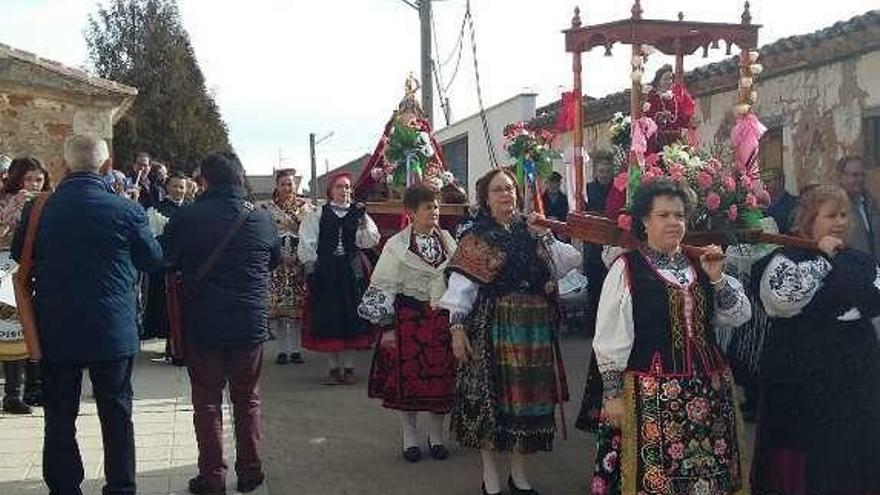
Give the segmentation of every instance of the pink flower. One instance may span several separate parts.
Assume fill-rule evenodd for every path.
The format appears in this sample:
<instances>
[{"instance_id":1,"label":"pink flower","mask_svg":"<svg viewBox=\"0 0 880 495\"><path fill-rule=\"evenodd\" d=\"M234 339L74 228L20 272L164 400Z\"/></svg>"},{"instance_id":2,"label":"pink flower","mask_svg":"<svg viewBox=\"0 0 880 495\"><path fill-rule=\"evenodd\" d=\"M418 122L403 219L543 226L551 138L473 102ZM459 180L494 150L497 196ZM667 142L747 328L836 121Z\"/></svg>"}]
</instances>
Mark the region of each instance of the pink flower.
<instances>
[{"instance_id":1,"label":"pink flower","mask_svg":"<svg viewBox=\"0 0 880 495\"><path fill-rule=\"evenodd\" d=\"M765 190L761 190L758 194L758 198L761 205L765 206L769 206L772 200L769 193Z\"/></svg>"},{"instance_id":2,"label":"pink flower","mask_svg":"<svg viewBox=\"0 0 880 495\"><path fill-rule=\"evenodd\" d=\"M736 181L732 176L728 175L724 175L721 182L726 191L731 192L736 191Z\"/></svg>"},{"instance_id":3,"label":"pink flower","mask_svg":"<svg viewBox=\"0 0 880 495\"><path fill-rule=\"evenodd\" d=\"M685 169L683 165L676 163L674 163L669 166L669 174L671 179L676 182L680 182L684 179L684 175Z\"/></svg>"},{"instance_id":4,"label":"pink flower","mask_svg":"<svg viewBox=\"0 0 880 495\"><path fill-rule=\"evenodd\" d=\"M681 442L676 442L669 447L668 450L669 455L674 459L682 459L684 456L684 446Z\"/></svg>"},{"instance_id":5,"label":"pink flower","mask_svg":"<svg viewBox=\"0 0 880 495\"><path fill-rule=\"evenodd\" d=\"M748 191L753 191L757 182L749 175L741 175L741 183L744 189Z\"/></svg>"},{"instance_id":6,"label":"pink flower","mask_svg":"<svg viewBox=\"0 0 880 495\"><path fill-rule=\"evenodd\" d=\"M647 156L646 155L645 162L645 166L650 167L654 167L659 161L659 155L658 153L654 153Z\"/></svg>"},{"instance_id":7,"label":"pink flower","mask_svg":"<svg viewBox=\"0 0 880 495\"><path fill-rule=\"evenodd\" d=\"M617 225L622 229L627 231L631 231L632 227L632 216L625 214L620 214L617 220Z\"/></svg>"},{"instance_id":8,"label":"pink flower","mask_svg":"<svg viewBox=\"0 0 880 495\"><path fill-rule=\"evenodd\" d=\"M705 398L700 397L694 399L685 405L685 407L689 420L696 422L701 422L705 419L709 412L709 405Z\"/></svg>"},{"instance_id":9,"label":"pink flower","mask_svg":"<svg viewBox=\"0 0 880 495\"><path fill-rule=\"evenodd\" d=\"M714 451L717 456L721 456L725 454L727 449L727 445L725 439L719 439L715 441L714 447Z\"/></svg>"},{"instance_id":10,"label":"pink flower","mask_svg":"<svg viewBox=\"0 0 880 495\"><path fill-rule=\"evenodd\" d=\"M758 197L751 193L748 193L746 196L745 202L748 208L751 209L756 209L758 206Z\"/></svg>"},{"instance_id":11,"label":"pink flower","mask_svg":"<svg viewBox=\"0 0 880 495\"><path fill-rule=\"evenodd\" d=\"M706 189L710 189L712 186L714 181L712 176L708 173L702 170L697 176L697 181L701 188Z\"/></svg>"},{"instance_id":12,"label":"pink flower","mask_svg":"<svg viewBox=\"0 0 880 495\"><path fill-rule=\"evenodd\" d=\"M716 174L721 171L722 166L720 162L717 158L711 157L706 163L706 169L712 174Z\"/></svg>"},{"instance_id":13,"label":"pink flower","mask_svg":"<svg viewBox=\"0 0 880 495\"><path fill-rule=\"evenodd\" d=\"M605 495L607 486L605 481L602 477L598 476L594 476L591 483L591 495Z\"/></svg>"},{"instance_id":14,"label":"pink flower","mask_svg":"<svg viewBox=\"0 0 880 495\"><path fill-rule=\"evenodd\" d=\"M727 214L728 218L732 221L736 221L738 217L738 209L736 204L734 204L729 207Z\"/></svg>"},{"instance_id":15,"label":"pink flower","mask_svg":"<svg viewBox=\"0 0 880 495\"><path fill-rule=\"evenodd\" d=\"M626 189L628 181L628 172L622 172L615 177L613 182L614 186L617 190L622 191Z\"/></svg>"},{"instance_id":16,"label":"pink flower","mask_svg":"<svg viewBox=\"0 0 880 495\"><path fill-rule=\"evenodd\" d=\"M709 211L714 211L719 208L721 203L721 198L716 192L712 192L707 195L706 200L706 204Z\"/></svg>"}]
</instances>

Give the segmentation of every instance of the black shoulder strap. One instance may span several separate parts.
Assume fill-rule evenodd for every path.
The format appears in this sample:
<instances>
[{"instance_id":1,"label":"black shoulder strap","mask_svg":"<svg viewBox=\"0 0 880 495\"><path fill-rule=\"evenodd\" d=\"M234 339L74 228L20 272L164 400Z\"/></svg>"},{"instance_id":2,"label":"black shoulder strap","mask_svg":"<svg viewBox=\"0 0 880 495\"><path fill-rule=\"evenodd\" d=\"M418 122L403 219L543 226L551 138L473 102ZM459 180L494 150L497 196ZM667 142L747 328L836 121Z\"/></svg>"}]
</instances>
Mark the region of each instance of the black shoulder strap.
<instances>
[{"instance_id":1,"label":"black shoulder strap","mask_svg":"<svg viewBox=\"0 0 880 495\"><path fill-rule=\"evenodd\" d=\"M215 248L201 267L196 276L196 284L200 283L211 270L236 233L248 218L253 209L253 205L245 201L243 209L222 240Z\"/></svg>"}]
</instances>

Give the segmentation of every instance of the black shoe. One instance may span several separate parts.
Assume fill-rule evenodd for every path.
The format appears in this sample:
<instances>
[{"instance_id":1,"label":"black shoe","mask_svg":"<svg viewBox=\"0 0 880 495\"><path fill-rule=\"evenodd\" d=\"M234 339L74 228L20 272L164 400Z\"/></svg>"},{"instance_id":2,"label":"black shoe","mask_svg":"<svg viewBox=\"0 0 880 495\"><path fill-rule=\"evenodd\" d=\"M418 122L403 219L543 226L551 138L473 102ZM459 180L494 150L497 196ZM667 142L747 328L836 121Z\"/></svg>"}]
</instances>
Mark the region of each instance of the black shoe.
<instances>
[{"instance_id":1,"label":"black shoe","mask_svg":"<svg viewBox=\"0 0 880 495\"><path fill-rule=\"evenodd\" d=\"M283 353L279 353L276 359L275 363L278 365L284 365L288 363L288 357L287 355Z\"/></svg>"},{"instance_id":2,"label":"black shoe","mask_svg":"<svg viewBox=\"0 0 880 495\"><path fill-rule=\"evenodd\" d=\"M254 476L249 476L237 479L237 491L243 493L248 493L256 489L264 483L265 477L264 473L261 472Z\"/></svg>"},{"instance_id":3,"label":"black shoe","mask_svg":"<svg viewBox=\"0 0 880 495\"><path fill-rule=\"evenodd\" d=\"M405 460L411 463L415 463L421 460L421 450L417 447L410 447L403 450L402 455Z\"/></svg>"},{"instance_id":4,"label":"black shoe","mask_svg":"<svg viewBox=\"0 0 880 495\"><path fill-rule=\"evenodd\" d=\"M342 373L342 370L339 368L334 368L329 371L329 375L321 381L321 384L331 386L344 384Z\"/></svg>"},{"instance_id":5,"label":"black shoe","mask_svg":"<svg viewBox=\"0 0 880 495\"><path fill-rule=\"evenodd\" d=\"M211 486L205 478L200 475L189 480L188 487L189 492L195 495L226 495L226 486L220 487Z\"/></svg>"},{"instance_id":6,"label":"black shoe","mask_svg":"<svg viewBox=\"0 0 880 495\"><path fill-rule=\"evenodd\" d=\"M23 401L26 405L34 407L42 407L43 403L42 397L42 393L38 391L32 391L34 392L29 392L24 395Z\"/></svg>"},{"instance_id":7,"label":"black shoe","mask_svg":"<svg viewBox=\"0 0 880 495\"><path fill-rule=\"evenodd\" d=\"M517 487L513 481L512 477L508 477L508 487L510 491L511 495L538 495L538 492L533 489L522 489Z\"/></svg>"},{"instance_id":8,"label":"black shoe","mask_svg":"<svg viewBox=\"0 0 880 495\"><path fill-rule=\"evenodd\" d=\"M481 486L482 495L504 495L504 493L505 492L501 491L495 493L491 493L487 492L484 482Z\"/></svg>"},{"instance_id":9,"label":"black shoe","mask_svg":"<svg viewBox=\"0 0 880 495\"><path fill-rule=\"evenodd\" d=\"M430 444L430 449L429 449L431 457L436 460L446 460L449 456L449 452L444 445L440 444Z\"/></svg>"},{"instance_id":10,"label":"black shoe","mask_svg":"<svg viewBox=\"0 0 880 495\"><path fill-rule=\"evenodd\" d=\"M305 362L301 352L295 352L290 355L290 362L294 364L304 364Z\"/></svg>"},{"instance_id":11,"label":"black shoe","mask_svg":"<svg viewBox=\"0 0 880 495\"><path fill-rule=\"evenodd\" d=\"M20 398L13 396L5 396L2 405L3 412L16 415L24 415L32 413L32 409L24 402Z\"/></svg>"}]
</instances>

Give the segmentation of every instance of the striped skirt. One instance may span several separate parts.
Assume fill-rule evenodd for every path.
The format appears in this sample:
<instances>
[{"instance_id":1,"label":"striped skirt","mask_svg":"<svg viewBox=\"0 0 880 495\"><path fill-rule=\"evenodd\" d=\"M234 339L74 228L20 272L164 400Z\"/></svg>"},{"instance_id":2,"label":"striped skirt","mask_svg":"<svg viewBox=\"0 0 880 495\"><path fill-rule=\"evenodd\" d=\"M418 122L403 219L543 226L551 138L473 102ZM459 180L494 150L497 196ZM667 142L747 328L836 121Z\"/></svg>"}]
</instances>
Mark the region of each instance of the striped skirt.
<instances>
[{"instance_id":1,"label":"striped skirt","mask_svg":"<svg viewBox=\"0 0 880 495\"><path fill-rule=\"evenodd\" d=\"M459 368L456 386L457 399L452 416L452 432L463 447L525 454L551 450L556 429L555 420L555 406L568 395L556 340L557 308L543 296L513 293L492 300L480 296L467 324L467 330L474 352L474 360Z\"/></svg>"}]
</instances>

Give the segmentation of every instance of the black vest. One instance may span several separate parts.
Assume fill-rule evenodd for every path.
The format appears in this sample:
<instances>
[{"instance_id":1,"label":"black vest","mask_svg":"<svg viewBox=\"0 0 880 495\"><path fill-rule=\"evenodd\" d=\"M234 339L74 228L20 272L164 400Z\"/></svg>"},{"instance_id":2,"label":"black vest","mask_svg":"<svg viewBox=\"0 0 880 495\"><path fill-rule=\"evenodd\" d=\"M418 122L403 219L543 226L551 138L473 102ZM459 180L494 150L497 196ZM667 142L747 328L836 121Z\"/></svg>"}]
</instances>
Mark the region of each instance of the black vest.
<instances>
[{"instance_id":1,"label":"black vest","mask_svg":"<svg viewBox=\"0 0 880 495\"><path fill-rule=\"evenodd\" d=\"M320 219L317 252L319 259L334 256L339 244L339 237L341 232L344 254L348 257L355 255L358 250L355 241L360 219L364 214L364 209L351 206L345 216L340 218L329 204L325 204L322 209L322 214Z\"/></svg>"},{"instance_id":2,"label":"black vest","mask_svg":"<svg viewBox=\"0 0 880 495\"><path fill-rule=\"evenodd\" d=\"M632 300L635 338L629 360L627 370L690 376L694 374L720 370L726 366L716 343L714 329L712 325L715 304L714 291L705 273L699 267L693 267L698 279L688 287L683 288L667 282L649 263L641 252L634 251L624 254ZM685 314L685 296L688 292L693 303L692 316L692 335L688 335Z\"/></svg>"}]
</instances>

